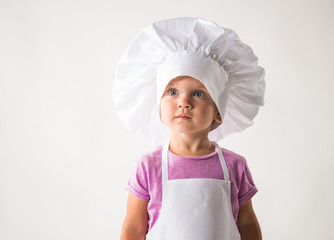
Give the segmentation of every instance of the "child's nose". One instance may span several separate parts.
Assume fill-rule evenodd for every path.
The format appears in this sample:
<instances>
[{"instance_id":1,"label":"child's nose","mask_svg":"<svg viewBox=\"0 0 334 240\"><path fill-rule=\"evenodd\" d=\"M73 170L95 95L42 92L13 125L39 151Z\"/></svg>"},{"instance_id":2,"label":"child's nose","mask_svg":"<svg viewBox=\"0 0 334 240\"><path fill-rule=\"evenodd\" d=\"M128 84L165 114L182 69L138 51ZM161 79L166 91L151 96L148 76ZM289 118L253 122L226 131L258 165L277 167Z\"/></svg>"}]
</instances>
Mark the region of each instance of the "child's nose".
<instances>
[{"instance_id":1,"label":"child's nose","mask_svg":"<svg viewBox=\"0 0 334 240\"><path fill-rule=\"evenodd\" d=\"M189 99L186 97L180 97L178 104L178 107L181 108L189 108L187 109L191 108L191 105Z\"/></svg>"}]
</instances>

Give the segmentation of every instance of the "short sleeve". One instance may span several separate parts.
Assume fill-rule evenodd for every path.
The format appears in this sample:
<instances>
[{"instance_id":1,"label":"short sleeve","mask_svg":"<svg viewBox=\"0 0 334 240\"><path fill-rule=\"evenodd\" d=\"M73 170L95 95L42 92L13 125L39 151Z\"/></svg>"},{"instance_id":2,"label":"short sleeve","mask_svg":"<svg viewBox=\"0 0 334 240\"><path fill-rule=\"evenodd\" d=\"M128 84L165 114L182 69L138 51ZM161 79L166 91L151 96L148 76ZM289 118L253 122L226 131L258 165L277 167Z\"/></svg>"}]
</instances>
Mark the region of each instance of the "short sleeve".
<instances>
[{"instance_id":1,"label":"short sleeve","mask_svg":"<svg viewBox=\"0 0 334 240\"><path fill-rule=\"evenodd\" d=\"M139 198L148 201L150 198L148 190L148 174L146 161L144 156L143 156L138 159L138 160L136 165L131 174L127 185L125 190Z\"/></svg>"},{"instance_id":2,"label":"short sleeve","mask_svg":"<svg viewBox=\"0 0 334 240\"><path fill-rule=\"evenodd\" d=\"M239 204L240 206L247 202L248 201L258 192L257 188L254 183L251 173L247 164L246 160L243 158L238 168L239 173L238 186L238 196Z\"/></svg>"}]
</instances>

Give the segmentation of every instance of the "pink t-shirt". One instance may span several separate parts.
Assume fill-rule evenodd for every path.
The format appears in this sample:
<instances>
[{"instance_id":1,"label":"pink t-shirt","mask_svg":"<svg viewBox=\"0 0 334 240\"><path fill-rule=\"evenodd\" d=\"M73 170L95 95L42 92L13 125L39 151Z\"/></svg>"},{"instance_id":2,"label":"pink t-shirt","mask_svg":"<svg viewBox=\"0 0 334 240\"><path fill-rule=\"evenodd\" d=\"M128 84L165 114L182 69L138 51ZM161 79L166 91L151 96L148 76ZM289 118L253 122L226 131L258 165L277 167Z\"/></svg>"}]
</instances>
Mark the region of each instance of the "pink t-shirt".
<instances>
[{"instance_id":1,"label":"pink t-shirt","mask_svg":"<svg viewBox=\"0 0 334 240\"><path fill-rule=\"evenodd\" d=\"M143 155L139 158L127 185L126 190L137 197L148 201L149 230L153 227L159 216L162 200L162 171L161 167L162 157L162 146L159 147L152 151ZM216 151L207 155L186 157L180 156L168 151L168 159L169 179L201 178L224 179L223 173L218 154ZM221 148L229 171L231 184L231 197L232 211L235 221L237 221L239 206L245 203L253 197L258 191L254 183L245 158L231 151Z\"/></svg>"}]
</instances>

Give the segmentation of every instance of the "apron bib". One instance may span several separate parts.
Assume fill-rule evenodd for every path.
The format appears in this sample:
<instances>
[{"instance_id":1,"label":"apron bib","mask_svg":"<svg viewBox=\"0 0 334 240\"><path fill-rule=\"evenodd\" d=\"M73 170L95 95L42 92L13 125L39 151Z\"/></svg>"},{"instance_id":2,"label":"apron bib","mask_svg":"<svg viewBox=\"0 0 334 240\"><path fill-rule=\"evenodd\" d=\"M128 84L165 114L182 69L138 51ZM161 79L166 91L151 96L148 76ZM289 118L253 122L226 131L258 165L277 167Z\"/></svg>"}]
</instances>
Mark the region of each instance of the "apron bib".
<instances>
[{"instance_id":1,"label":"apron bib","mask_svg":"<svg viewBox=\"0 0 334 240\"><path fill-rule=\"evenodd\" d=\"M168 155L169 141L163 146L162 157L162 204L158 220L146 236L146 240L240 240L240 236L232 214L231 200L230 195L230 185L228 169L222 152L218 144L213 142L215 149L218 153L224 175L224 180L216 179L204 179L200 178L168 180Z\"/></svg>"}]
</instances>

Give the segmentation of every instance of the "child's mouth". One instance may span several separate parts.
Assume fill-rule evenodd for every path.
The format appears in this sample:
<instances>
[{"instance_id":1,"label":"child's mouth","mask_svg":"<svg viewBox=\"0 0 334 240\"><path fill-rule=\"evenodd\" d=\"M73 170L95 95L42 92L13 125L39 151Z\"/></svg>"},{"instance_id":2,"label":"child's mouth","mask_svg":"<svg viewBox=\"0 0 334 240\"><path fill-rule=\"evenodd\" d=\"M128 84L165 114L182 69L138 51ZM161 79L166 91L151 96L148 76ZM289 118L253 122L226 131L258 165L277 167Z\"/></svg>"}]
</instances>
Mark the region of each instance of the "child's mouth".
<instances>
[{"instance_id":1,"label":"child's mouth","mask_svg":"<svg viewBox=\"0 0 334 240\"><path fill-rule=\"evenodd\" d=\"M191 119L191 118L185 115L180 115L178 116L177 117L177 118L184 119Z\"/></svg>"}]
</instances>

